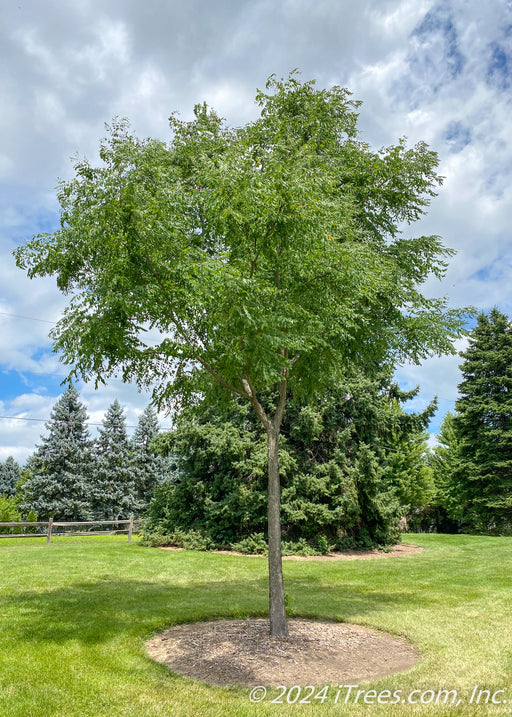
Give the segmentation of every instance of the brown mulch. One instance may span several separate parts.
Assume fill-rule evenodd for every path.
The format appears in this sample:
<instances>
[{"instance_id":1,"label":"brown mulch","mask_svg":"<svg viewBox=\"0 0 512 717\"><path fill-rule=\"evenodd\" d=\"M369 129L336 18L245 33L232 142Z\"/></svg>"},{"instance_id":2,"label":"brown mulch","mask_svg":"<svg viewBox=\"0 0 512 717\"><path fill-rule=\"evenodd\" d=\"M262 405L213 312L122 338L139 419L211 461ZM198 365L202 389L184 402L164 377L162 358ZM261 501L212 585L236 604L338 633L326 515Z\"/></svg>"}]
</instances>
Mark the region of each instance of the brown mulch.
<instances>
[{"instance_id":1,"label":"brown mulch","mask_svg":"<svg viewBox=\"0 0 512 717\"><path fill-rule=\"evenodd\" d=\"M334 552L318 556L301 556L297 555L283 556L283 560L314 561L347 560L378 558L398 557L423 552L425 548L410 544L399 544L394 546L391 550L387 552L376 549L368 550L348 550L340 552ZM238 555L246 557L263 557L260 555L249 555L234 551L223 550L213 551L219 554L234 555ZM162 550L180 551L184 549L171 546L162 546Z\"/></svg>"},{"instance_id":2,"label":"brown mulch","mask_svg":"<svg viewBox=\"0 0 512 717\"><path fill-rule=\"evenodd\" d=\"M264 686L268 687L302 685L320 686L330 684L354 683L363 680L375 679L411 668L420 659L417 650L405 639L353 624L317 622L300 619L288 619L289 638L272 638L269 633L268 619L249 619L245 620L222 620L179 625L171 628L149 640L146 645L149 656L166 665L174 672L215 685Z\"/></svg>"},{"instance_id":3,"label":"brown mulch","mask_svg":"<svg viewBox=\"0 0 512 717\"><path fill-rule=\"evenodd\" d=\"M378 549L366 550L347 550L340 552L334 552L319 556L296 556L298 555L283 556L283 560L305 560L318 561L341 560L348 560L378 558L399 557L422 552L425 551L423 547L410 544L397 544L387 552Z\"/></svg>"}]
</instances>

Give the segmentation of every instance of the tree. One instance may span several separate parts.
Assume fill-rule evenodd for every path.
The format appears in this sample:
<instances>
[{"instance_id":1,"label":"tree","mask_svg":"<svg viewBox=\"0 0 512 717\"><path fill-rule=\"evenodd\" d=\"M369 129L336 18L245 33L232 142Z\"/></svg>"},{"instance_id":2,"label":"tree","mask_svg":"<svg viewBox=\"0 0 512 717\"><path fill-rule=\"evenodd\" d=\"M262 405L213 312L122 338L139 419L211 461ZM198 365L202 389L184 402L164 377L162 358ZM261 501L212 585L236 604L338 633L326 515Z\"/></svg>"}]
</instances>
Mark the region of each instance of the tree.
<instances>
[{"instance_id":1,"label":"tree","mask_svg":"<svg viewBox=\"0 0 512 717\"><path fill-rule=\"evenodd\" d=\"M6 495L7 497L16 495L16 486L21 476L21 471L20 467L13 457L9 456L4 462L0 463L0 494Z\"/></svg>"},{"instance_id":2,"label":"tree","mask_svg":"<svg viewBox=\"0 0 512 717\"><path fill-rule=\"evenodd\" d=\"M433 473L435 488L435 496L433 502L436 528L438 532L457 532L462 521L464 509L461 503L458 493L458 486L454 479L454 472L459 460L459 437L455 425L455 414L447 412L440 427L439 433L437 437L437 443L432 450L430 458Z\"/></svg>"},{"instance_id":3,"label":"tree","mask_svg":"<svg viewBox=\"0 0 512 717\"><path fill-rule=\"evenodd\" d=\"M423 486L425 466L419 455L407 456L410 445L424 445L418 438L435 410L435 402L420 414L406 413L401 406L417 392L403 392L391 380L390 371L383 371L378 378L371 380L362 376L354 377L307 404L290 397L283 421L279 455L282 490L282 533L288 545L305 541L318 550L330 544L339 547L372 547L392 544L397 541L399 518L405 510L429 500L430 492ZM150 507L150 527L168 535L176 529L201 531L205 539L219 547L230 547L256 533L266 533L264 499L266 458L264 430L256 415L245 402L235 397L229 406L201 404L181 411L173 431L160 434L153 442L154 449L163 453L174 452L179 468L179 479L159 489L157 499Z\"/></svg>"},{"instance_id":4,"label":"tree","mask_svg":"<svg viewBox=\"0 0 512 717\"><path fill-rule=\"evenodd\" d=\"M398 440L388 457L388 472L397 491L397 495L404 513L423 508L431 502L435 493L435 488L432 470L427 459L428 453L428 434L426 430L418 430L410 433Z\"/></svg>"},{"instance_id":5,"label":"tree","mask_svg":"<svg viewBox=\"0 0 512 717\"><path fill-rule=\"evenodd\" d=\"M475 531L508 532L512 531L512 326L507 316L494 307L487 316L482 312L477 319L477 324L470 334L468 349L460 354L464 360L461 366L463 381L458 385L460 395L456 403L454 427L458 440L456 459L451 470L452 493L456 496L458 507L457 511L465 527Z\"/></svg>"},{"instance_id":6,"label":"tree","mask_svg":"<svg viewBox=\"0 0 512 717\"><path fill-rule=\"evenodd\" d=\"M171 470L171 466L168 460L162 456L154 453L150 446L151 442L155 439L159 432L158 418L156 412L152 406L148 406L139 418L137 427L130 442L130 469L134 482L137 499L141 506L147 506L154 494L155 488L168 477Z\"/></svg>"},{"instance_id":7,"label":"tree","mask_svg":"<svg viewBox=\"0 0 512 717\"><path fill-rule=\"evenodd\" d=\"M78 393L74 386L70 386L58 400L52 410L50 420L45 424L48 432L28 462L22 486L23 502L21 508L24 513L33 510L40 520L46 520L50 517L63 521L84 520L89 517L90 507L87 475L89 463L89 436L86 424L87 417L85 406L80 402Z\"/></svg>"},{"instance_id":8,"label":"tree","mask_svg":"<svg viewBox=\"0 0 512 717\"><path fill-rule=\"evenodd\" d=\"M135 493L135 483L130 464L130 447L127 433L125 415L119 402L116 398L109 408L102 422L104 426L99 429L99 437L94 441L93 454L93 463L91 472L90 483L92 512L95 520L114 520L124 518L128 518L130 514L137 511L139 506Z\"/></svg>"},{"instance_id":9,"label":"tree","mask_svg":"<svg viewBox=\"0 0 512 717\"><path fill-rule=\"evenodd\" d=\"M287 541L305 541L317 549L324 545L372 547L396 542L401 511L396 495L396 471L390 470L389 456L395 456L398 435L402 440L415 429L420 416L397 410L397 391L402 402L408 397L393 384L385 372L377 380L370 380L360 376L333 388L316 401L305 404L290 396L282 427L279 455L282 490L282 532ZM253 533L266 532L264 498L266 458L264 430L258 418L240 398L227 407L206 405L182 411L172 432L160 434L153 446L162 452L174 451L179 468L179 480L164 487L150 511L152 525L169 534L174 528L201 530L211 543L224 546L246 539ZM416 473L412 470L408 480L413 481ZM270 398L264 403L267 410Z\"/></svg>"},{"instance_id":10,"label":"tree","mask_svg":"<svg viewBox=\"0 0 512 717\"><path fill-rule=\"evenodd\" d=\"M436 155L423 143L407 149L404 141L375 153L357 137L357 104L344 89L317 90L312 82L301 83L294 73L286 80L269 79L266 92L256 92L261 116L241 128L231 129L206 105L196 106L194 119L188 123L171 116L172 140L168 143L131 137L125 122L116 121L101 148L102 166L94 167L86 160L75 163L76 178L60 185L61 228L52 234L40 235L16 251L17 264L33 276L56 275L58 288L72 296L62 319L52 333L55 347L72 367L70 374L99 382L121 370L123 379L151 389L159 407L222 391L240 396L252 406L265 430L267 442L270 630L275 637L287 635L281 556L279 440L289 387L296 396L316 396L356 365L369 369L387 360L419 360L429 355L453 351L452 340L461 334L463 313L447 309L445 300L422 297L418 287L430 276L442 277L450 253L436 236L405 239L398 229L421 217L440 182ZM264 409L261 397L274 388L279 398L270 415ZM162 332L158 342L145 337L148 328Z\"/></svg>"}]
</instances>

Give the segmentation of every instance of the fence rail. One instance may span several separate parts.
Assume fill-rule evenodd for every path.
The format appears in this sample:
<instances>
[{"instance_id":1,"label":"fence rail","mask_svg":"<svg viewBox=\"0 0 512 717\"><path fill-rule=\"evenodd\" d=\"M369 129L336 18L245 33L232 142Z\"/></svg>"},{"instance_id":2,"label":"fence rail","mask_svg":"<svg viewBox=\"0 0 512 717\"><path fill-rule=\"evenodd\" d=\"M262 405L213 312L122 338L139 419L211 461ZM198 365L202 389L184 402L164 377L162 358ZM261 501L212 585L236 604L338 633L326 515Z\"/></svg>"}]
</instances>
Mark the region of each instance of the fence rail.
<instances>
[{"instance_id":1,"label":"fence rail","mask_svg":"<svg viewBox=\"0 0 512 717\"><path fill-rule=\"evenodd\" d=\"M14 521L0 522L0 528L11 527L47 527L46 533L22 533L12 534L6 533L0 534L0 538L9 538L46 536L46 544L50 543L52 535L65 535L80 536L109 534L121 532L128 534L128 542L131 542L134 527L144 521L141 519L134 519L133 514L129 519L96 521L71 521L67 522L55 521L51 518L47 521ZM59 528L75 526L96 526L102 526L108 525L115 526L115 530L99 531L61 532L54 532L54 528ZM119 525L126 525L126 528L119 530Z\"/></svg>"}]
</instances>

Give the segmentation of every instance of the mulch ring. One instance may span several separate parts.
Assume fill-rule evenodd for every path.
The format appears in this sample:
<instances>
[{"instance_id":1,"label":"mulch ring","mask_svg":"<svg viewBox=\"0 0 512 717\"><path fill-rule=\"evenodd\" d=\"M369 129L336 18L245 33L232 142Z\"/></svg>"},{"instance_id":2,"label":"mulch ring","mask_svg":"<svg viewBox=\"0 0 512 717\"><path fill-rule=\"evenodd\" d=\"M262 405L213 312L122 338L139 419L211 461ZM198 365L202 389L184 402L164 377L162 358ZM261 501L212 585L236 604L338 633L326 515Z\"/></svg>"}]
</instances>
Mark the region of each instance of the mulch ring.
<instances>
[{"instance_id":1,"label":"mulch ring","mask_svg":"<svg viewBox=\"0 0 512 717\"><path fill-rule=\"evenodd\" d=\"M354 624L320 622L301 619L288 619L289 638L270 637L268 619L249 619L244 620L220 620L177 625L155 636L146 643L148 653L151 658L168 666L170 670L212 685L230 685L253 686L306 685L317 686L329 684L356 683L361 680L373 679L410 669L419 659L419 653L406 639Z\"/></svg>"},{"instance_id":2,"label":"mulch ring","mask_svg":"<svg viewBox=\"0 0 512 717\"><path fill-rule=\"evenodd\" d=\"M368 550L348 550L340 552L334 552L318 556L305 556L295 555L283 556L283 560L316 561L350 560L361 559L400 557L418 553L424 552L424 548L416 545L408 544L398 544L388 551L384 551L376 549ZM211 551L219 554L236 555L247 557L263 557L260 555L250 555L234 551L223 550ZM180 551L184 549L173 546L162 546L161 550Z\"/></svg>"}]
</instances>

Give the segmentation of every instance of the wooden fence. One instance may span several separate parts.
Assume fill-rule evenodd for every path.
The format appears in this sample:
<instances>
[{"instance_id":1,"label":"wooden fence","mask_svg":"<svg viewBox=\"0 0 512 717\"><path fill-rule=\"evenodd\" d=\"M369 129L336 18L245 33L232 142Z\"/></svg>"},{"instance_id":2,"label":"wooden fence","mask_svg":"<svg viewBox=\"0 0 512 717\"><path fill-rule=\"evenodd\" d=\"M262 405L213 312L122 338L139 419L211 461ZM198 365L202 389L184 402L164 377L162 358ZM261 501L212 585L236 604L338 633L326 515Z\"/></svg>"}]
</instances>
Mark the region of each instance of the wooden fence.
<instances>
[{"instance_id":1,"label":"wooden fence","mask_svg":"<svg viewBox=\"0 0 512 717\"><path fill-rule=\"evenodd\" d=\"M127 533L128 537L128 542L131 542L133 531L135 526L143 522L143 520L135 520L132 514L129 519L125 520L88 521L68 522L63 522L55 521L51 518L47 521L20 521L0 522L0 528L9 527L19 527L42 528L46 527L46 531L39 533L29 533L23 532L12 534L7 533L0 534L0 538L42 537L46 534L46 544L50 543L52 535L61 535L84 536L120 533ZM58 528L66 528L72 526L105 526L108 525L116 526L109 530L103 531L86 531L82 530L75 532L57 532ZM126 528L118 528L122 525L126 525Z\"/></svg>"}]
</instances>

